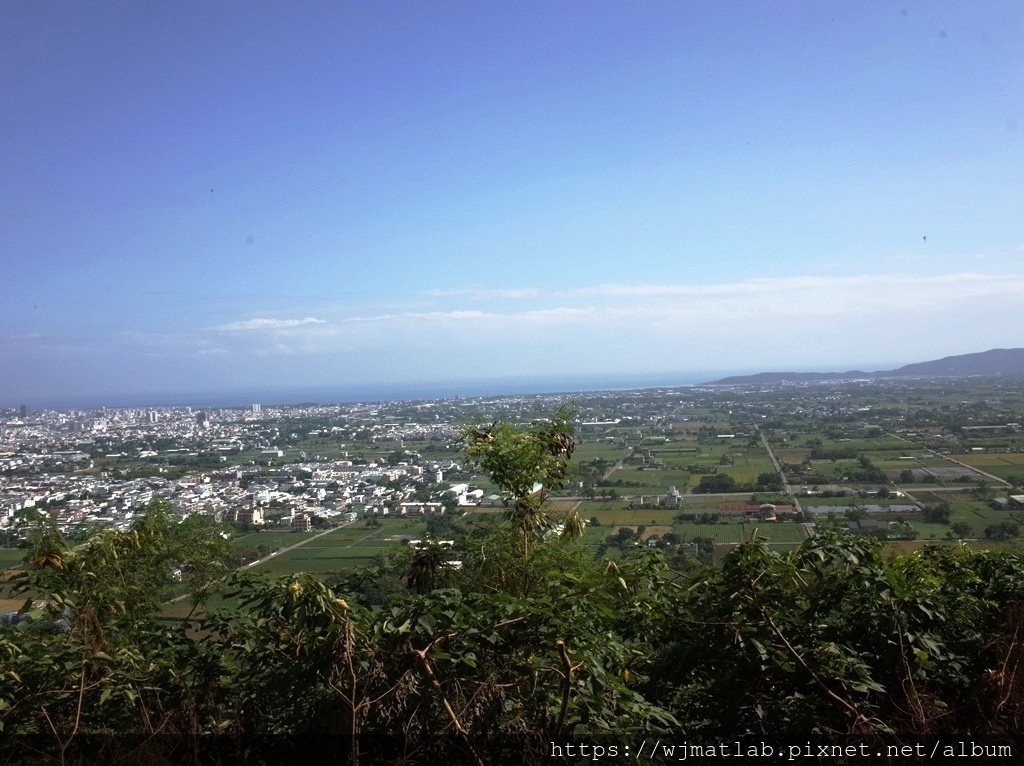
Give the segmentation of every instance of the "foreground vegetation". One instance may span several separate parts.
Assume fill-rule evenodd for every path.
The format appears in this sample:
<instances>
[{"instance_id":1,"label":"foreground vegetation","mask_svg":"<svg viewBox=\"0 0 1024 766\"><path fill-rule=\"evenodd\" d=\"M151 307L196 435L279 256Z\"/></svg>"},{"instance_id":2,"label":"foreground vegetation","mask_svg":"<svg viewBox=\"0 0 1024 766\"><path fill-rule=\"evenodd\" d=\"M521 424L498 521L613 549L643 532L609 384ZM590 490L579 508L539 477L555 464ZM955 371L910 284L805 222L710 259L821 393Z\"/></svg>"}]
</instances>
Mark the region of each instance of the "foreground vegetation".
<instances>
[{"instance_id":1,"label":"foreground vegetation","mask_svg":"<svg viewBox=\"0 0 1024 766\"><path fill-rule=\"evenodd\" d=\"M641 548L613 562L597 560L584 542L578 516L554 517L547 494L565 481L573 446L566 414L520 429L504 424L466 432L466 451L503 493L507 519L461 529L455 548L426 544L328 582L305 572L274 579L226 572L230 549L215 527L194 519L180 524L159 501L129 532L103 531L75 548L52 529L40 531L15 586L36 618L0 632L0 756L19 762L110 762L120 757L156 764L325 761L359 763L534 763L548 760L550 742L669 737L726 741L823 741L856 736L860 741L899 742L936 735L1019 738L1024 726L1024 559L1019 554L949 545L884 557L881 540L822 533L781 554L756 538L735 547L719 568ZM177 569L191 587L188 615L171 621L160 617L161 604ZM204 611L203 604L216 594L237 607Z\"/></svg>"}]
</instances>

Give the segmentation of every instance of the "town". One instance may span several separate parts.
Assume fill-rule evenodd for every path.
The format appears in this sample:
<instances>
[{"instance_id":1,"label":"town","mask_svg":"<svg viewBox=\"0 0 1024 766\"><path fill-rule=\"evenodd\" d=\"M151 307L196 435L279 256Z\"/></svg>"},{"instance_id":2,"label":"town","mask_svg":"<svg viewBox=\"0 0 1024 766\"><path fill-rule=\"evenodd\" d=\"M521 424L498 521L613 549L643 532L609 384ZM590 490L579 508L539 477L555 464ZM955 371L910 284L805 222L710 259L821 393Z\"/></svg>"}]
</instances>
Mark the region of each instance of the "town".
<instances>
[{"instance_id":1,"label":"town","mask_svg":"<svg viewBox=\"0 0 1024 766\"><path fill-rule=\"evenodd\" d=\"M563 403L574 408L576 449L570 481L550 494L555 512L577 512L588 522L584 540L600 557L617 558L642 545L718 561L732 547L756 535L781 551L795 546L824 526L872 536L911 550L926 542L966 541L972 545L1013 546L1024 518L1024 402L1012 381L984 379L841 381L779 385L759 384L346 404L251 405L228 408L180 407L51 411L5 410L0 420L0 565L17 565L25 540L43 513L70 539L83 539L104 526L126 530L154 498L168 499L176 515L207 515L228 529L244 563L271 573L335 571L369 563L391 546L452 529L458 521L500 513L504 501L495 485L463 457L461 439L465 428L501 420L521 424L543 417Z\"/></svg>"}]
</instances>

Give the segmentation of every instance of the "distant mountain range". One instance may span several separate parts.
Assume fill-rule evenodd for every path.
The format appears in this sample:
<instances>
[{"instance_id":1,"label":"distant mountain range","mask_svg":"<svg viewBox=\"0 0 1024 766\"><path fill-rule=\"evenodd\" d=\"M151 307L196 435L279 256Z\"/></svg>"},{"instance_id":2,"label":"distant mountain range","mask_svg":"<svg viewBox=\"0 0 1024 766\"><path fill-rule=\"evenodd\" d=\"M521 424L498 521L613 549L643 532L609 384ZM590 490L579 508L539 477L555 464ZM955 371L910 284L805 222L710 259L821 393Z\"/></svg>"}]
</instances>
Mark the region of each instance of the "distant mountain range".
<instances>
[{"instance_id":1,"label":"distant mountain range","mask_svg":"<svg viewBox=\"0 0 1024 766\"><path fill-rule=\"evenodd\" d=\"M871 372L856 370L844 372L765 372L749 375L733 376L710 382L712 384L729 385L842 380L870 378L935 377L958 377L998 375L1013 377L1024 377L1024 348L994 349L982 352L951 356L940 359L906 365L897 369Z\"/></svg>"}]
</instances>

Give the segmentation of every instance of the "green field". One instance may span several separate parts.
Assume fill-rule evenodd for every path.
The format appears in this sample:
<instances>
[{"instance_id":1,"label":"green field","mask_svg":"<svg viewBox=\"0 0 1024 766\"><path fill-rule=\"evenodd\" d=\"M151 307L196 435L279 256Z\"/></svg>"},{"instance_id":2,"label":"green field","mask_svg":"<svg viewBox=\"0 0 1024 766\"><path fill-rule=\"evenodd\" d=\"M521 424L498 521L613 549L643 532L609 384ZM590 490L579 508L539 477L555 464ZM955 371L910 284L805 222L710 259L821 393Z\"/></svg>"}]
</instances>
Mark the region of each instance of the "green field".
<instances>
[{"instance_id":1,"label":"green field","mask_svg":"<svg viewBox=\"0 0 1024 766\"><path fill-rule=\"evenodd\" d=\"M286 548L304 540L311 541L291 550L285 550L251 567L250 570L271 575L278 575L301 571L320 573L345 569L368 564L378 555L401 543L405 537L418 537L425 532L425 522L421 520L391 519L381 521L380 527L370 527L363 521L337 528L324 534L275 532L253 534L236 539L235 544L242 546L254 546L261 543L278 548Z\"/></svg>"},{"instance_id":2,"label":"green field","mask_svg":"<svg viewBox=\"0 0 1024 766\"><path fill-rule=\"evenodd\" d=\"M736 493L727 497L721 495L705 494L687 495L682 497L682 507L678 510L681 512L717 511L722 503L727 501L730 502L743 501L750 496L748 493Z\"/></svg>"},{"instance_id":3,"label":"green field","mask_svg":"<svg viewBox=\"0 0 1024 766\"><path fill-rule=\"evenodd\" d=\"M948 502L952 504L967 502L973 502L977 499L965 490L961 490L945 492L932 492L925 490L915 493L915 495L918 500L927 505L936 505L942 502Z\"/></svg>"},{"instance_id":4,"label":"green field","mask_svg":"<svg viewBox=\"0 0 1024 766\"><path fill-rule=\"evenodd\" d=\"M960 541L956 540L940 540L919 539L912 541L888 541L884 543L885 552L913 553L929 545L940 544L962 545L977 550L1004 550L1018 552L1024 551L1024 542L1020 539L1005 541L971 540Z\"/></svg>"},{"instance_id":5,"label":"green field","mask_svg":"<svg viewBox=\"0 0 1024 766\"><path fill-rule=\"evenodd\" d=\"M640 470L635 468L621 468L614 471L609 475L608 480L601 486L615 489L621 495L664 494L670 486L674 486L681 491L690 483L691 475L688 471L675 469ZM623 486L615 485L616 481L623 481ZM633 486L634 482L640 486Z\"/></svg>"},{"instance_id":6,"label":"green field","mask_svg":"<svg viewBox=\"0 0 1024 766\"><path fill-rule=\"evenodd\" d=\"M16 549L0 548L0 568L5 568L19 565L27 552L23 549Z\"/></svg>"},{"instance_id":7,"label":"green field","mask_svg":"<svg viewBox=\"0 0 1024 766\"><path fill-rule=\"evenodd\" d=\"M716 543L736 543L749 541L756 529L757 535L773 542L786 542L799 543L807 537L802 525L790 523L761 523L745 522L741 523L709 524L679 523L673 525L673 530L687 539L699 537L710 538Z\"/></svg>"},{"instance_id":8,"label":"green field","mask_svg":"<svg viewBox=\"0 0 1024 766\"><path fill-rule=\"evenodd\" d=\"M621 500L587 500L585 501L574 501L567 504L575 506L577 511L582 515L586 517L603 512L616 512L624 510L628 510L628 502Z\"/></svg>"},{"instance_id":9,"label":"green field","mask_svg":"<svg viewBox=\"0 0 1024 766\"><path fill-rule=\"evenodd\" d=\"M315 536L318 532L307 532L270 531L247 534L232 538L231 545L238 547L254 547L258 545L265 545L272 548L289 546Z\"/></svg>"},{"instance_id":10,"label":"green field","mask_svg":"<svg viewBox=\"0 0 1024 766\"><path fill-rule=\"evenodd\" d=\"M647 525L670 524L679 511L675 509L645 508L632 509L621 508L616 510L604 511L589 511L584 513L581 508L581 514L588 520L593 517L599 521L603 527L620 524L631 525L643 524Z\"/></svg>"},{"instance_id":11,"label":"green field","mask_svg":"<svg viewBox=\"0 0 1024 766\"><path fill-rule=\"evenodd\" d=\"M956 456L958 460L971 466L987 472L1004 479L1011 477L1024 476L1024 453L971 453Z\"/></svg>"},{"instance_id":12,"label":"green field","mask_svg":"<svg viewBox=\"0 0 1024 766\"><path fill-rule=\"evenodd\" d=\"M309 549L304 547L275 557L252 570L271 575L282 575L300 571L312 573L331 572L369 564L375 556L386 551L387 547L375 548L363 547L326 551L322 549Z\"/></svg>"},{"instance_id":13,"label":"green field","mask_svg":"<svg viewBox=\"0 0 1024 766\"><path fill-rule=\"evenodd\" d=\"M838 497L818 497L814 496L802 498L801 502L803 506L842 506L865 505L889 506L894 505L914 505L907 497L895 497L879 498L875 496L868 496L862 497L853 493L844 496Z\"/></svg>"},{"instance_id":14,"label":"green field","mask_svg":"<svg viewBox=\"0 0 1024 766\"><path fill-rule=\"evenodd\" d=\"M919 539L950 539L956 536L952 535L950 527L942 524L936 524L917 521L912 521L908 524L916 531Z\"/></svg>"},{"instance_id":15,"label":"green field","mask_svg":"<svg viewBox=\"0 0 1024 766\"><path fill-rule=\"evenodd\" d=\"M627 452L626 448L618 445L605 442L583 442L577 444L573 456L573 462L580 463L590 461L597 458L601 458L610 462L614 462L625 456Z\"/></svg>"},{"instance_id":16,"label":"green field","mask_svg":"<svg viewBox=\"0 0 1024 766\"><path fill-rule=\"evenodd\" d=\"M775 453L780 462L796 464L800 463L809 456L811 450L804 448L799 449L793 448L774 448Z\"/></svg>"}]
</instances>

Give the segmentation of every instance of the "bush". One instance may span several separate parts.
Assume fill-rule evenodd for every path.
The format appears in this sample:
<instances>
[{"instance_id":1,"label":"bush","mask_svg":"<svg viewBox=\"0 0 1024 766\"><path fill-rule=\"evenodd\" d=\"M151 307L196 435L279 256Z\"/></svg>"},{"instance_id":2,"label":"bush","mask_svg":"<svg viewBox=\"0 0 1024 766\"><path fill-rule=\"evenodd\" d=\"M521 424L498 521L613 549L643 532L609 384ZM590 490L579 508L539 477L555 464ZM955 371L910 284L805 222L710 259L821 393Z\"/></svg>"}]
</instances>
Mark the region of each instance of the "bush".
<instances>
[{"instance_id":1,"label":"bush","mask_svg":"<svg viewBox=\"0 0 1024 766\"><path fill-rule=\"evenodd\" d=\"M1018 537L1019 529L1017 524L1010 522L1002 522L986 527L984 533L986 538L998 540L1006 540Z\"/></svg>"}]
</instances>

